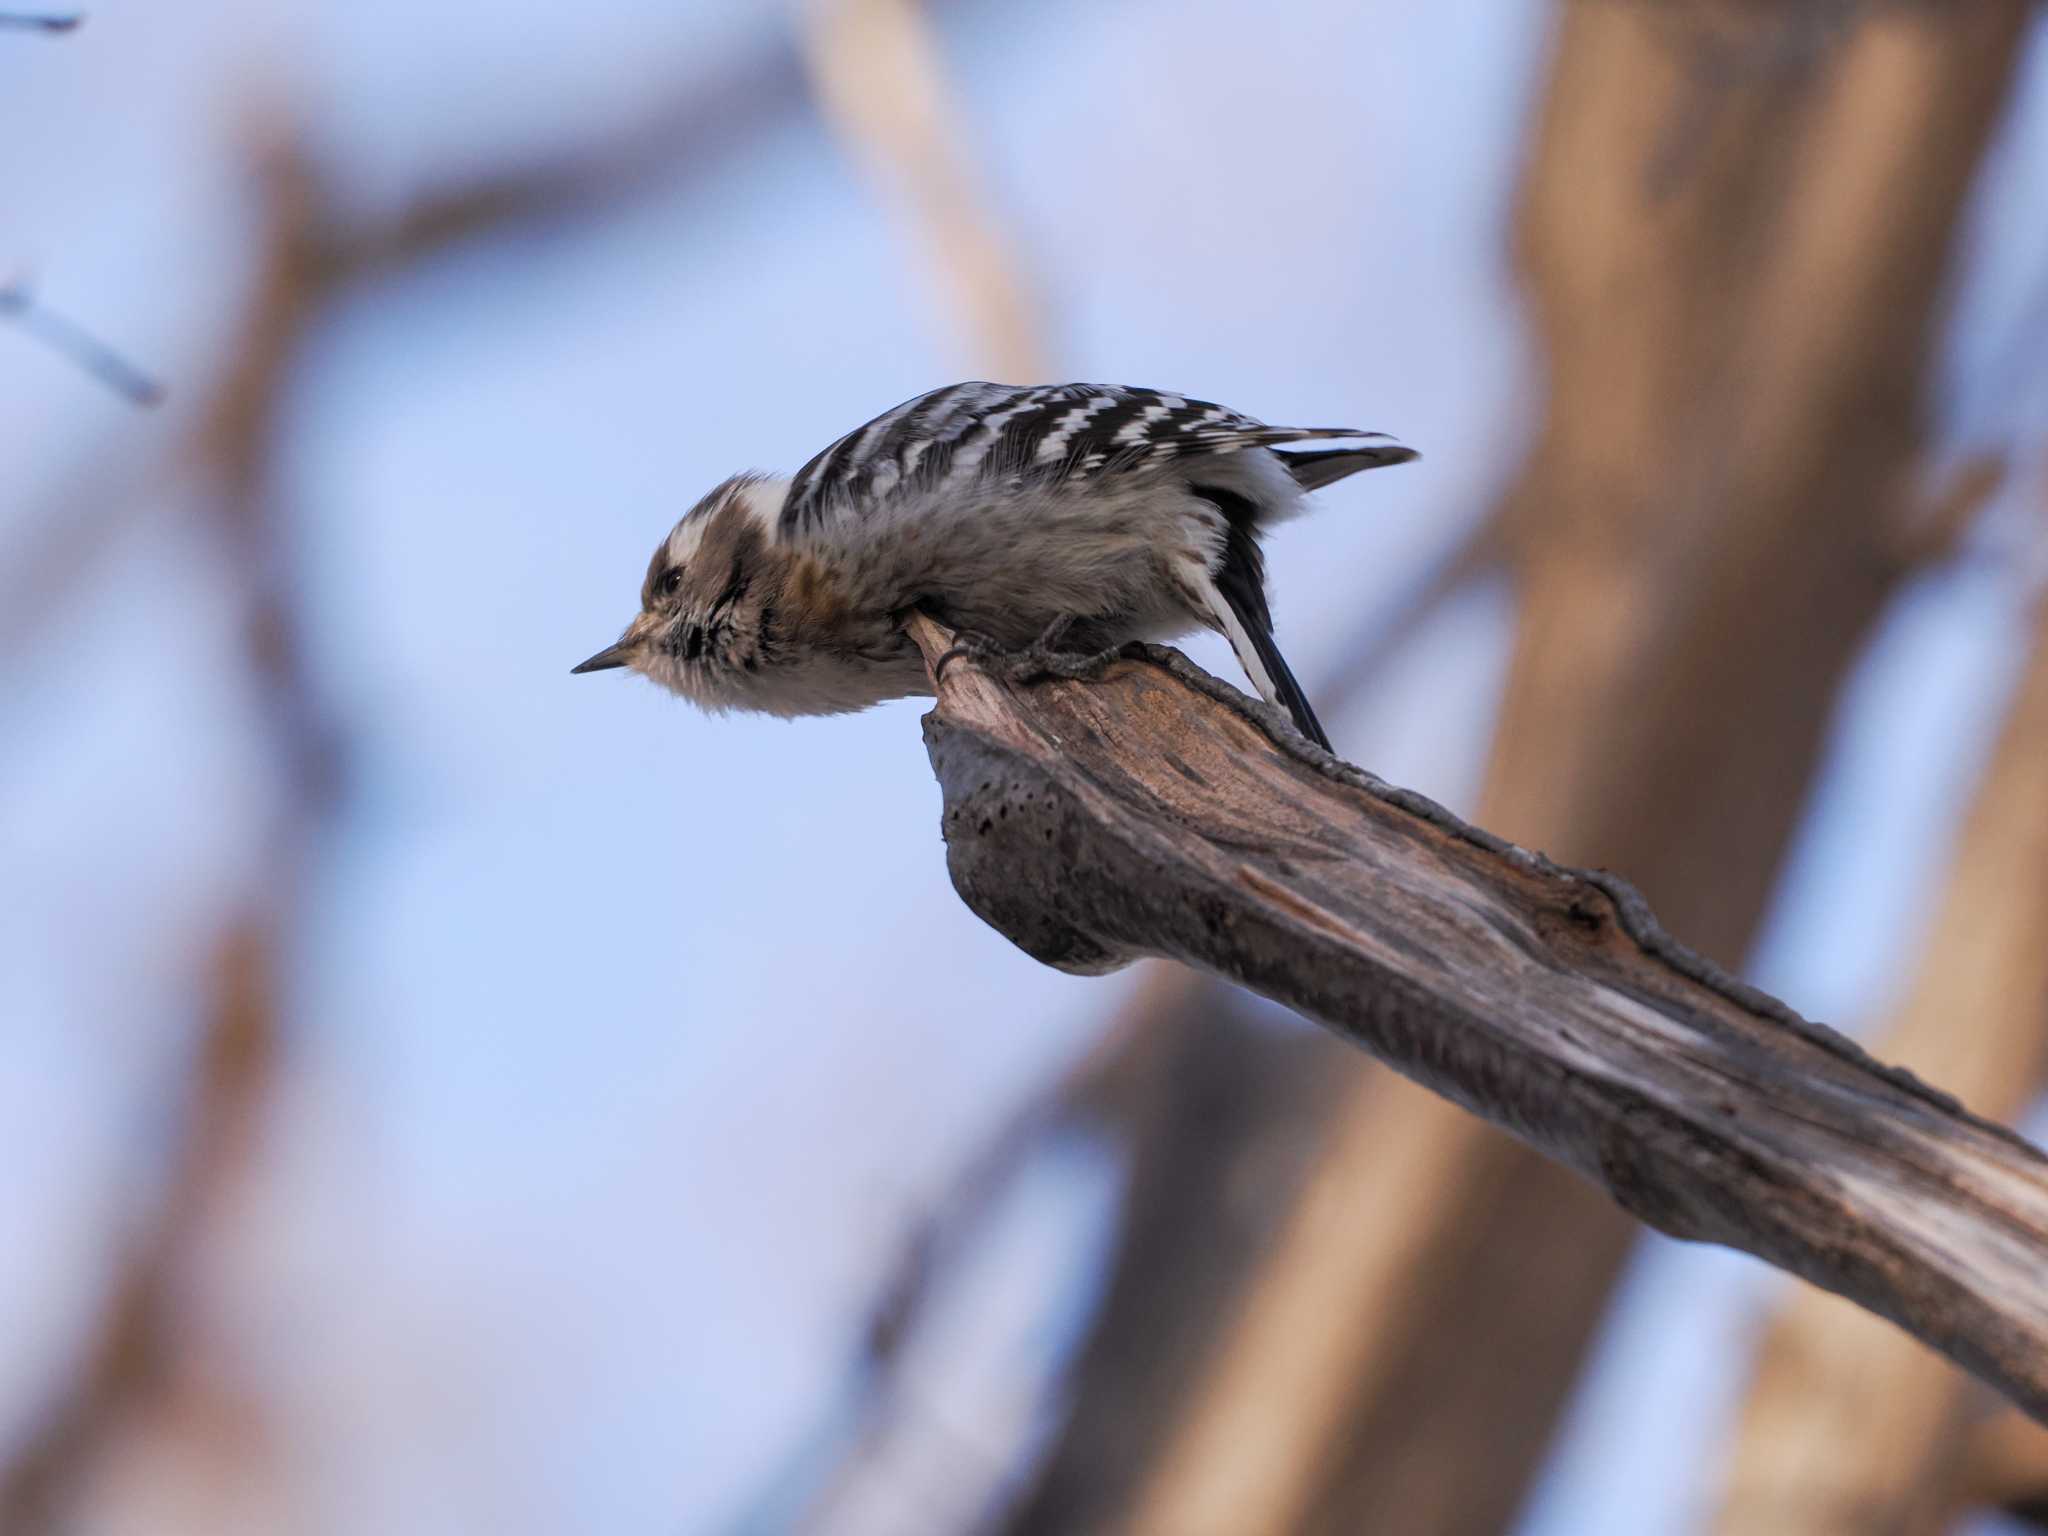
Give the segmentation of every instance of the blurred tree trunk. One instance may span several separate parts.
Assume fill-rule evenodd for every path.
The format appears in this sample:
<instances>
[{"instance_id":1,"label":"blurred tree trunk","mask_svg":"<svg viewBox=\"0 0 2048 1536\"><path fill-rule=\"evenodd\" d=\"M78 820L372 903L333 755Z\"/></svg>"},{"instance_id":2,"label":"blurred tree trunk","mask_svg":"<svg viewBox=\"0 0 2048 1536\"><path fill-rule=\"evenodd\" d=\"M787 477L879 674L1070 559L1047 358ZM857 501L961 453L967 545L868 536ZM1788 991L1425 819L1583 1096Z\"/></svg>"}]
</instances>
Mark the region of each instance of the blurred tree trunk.
<instances>
[{"instance_id":1,"label":"blurred tree trunk","mask_svg":"<svg viewBox=\"0 0 2048 1536\"><path fill-rule=\"evenodd\" d=\"M1957 217L2005 95L2027 7L2014 0L1864 16L1843 35L1840 8L1589 4L1563 8L1548 96L1525 185L1520 249L1548 371L1546 423L1508 512L1523 608L1480 822L1568 862L1614 868L1638 884L1671 928L1719 960L1739 961L1751 942L1803 800L1840 682L1902 574L1940 531L1916 489L1923 394ZM1018 1529L1133 1529L1178 1535L1311 1531L1490 1532L1512 1519L1634 1231L1605 1197L1481 1124L1380 1073L1347 1095L1318 1169L1283 1197L1294 1210L1259 1270L1235 1284L1195 1390L1165 1398L1118 1386L1126 1405L1167 1419L1158 1456L1092 1497L1069 1468L1086 1454L1068 1438L1050 1458ZM1161 1270L1157 1257L1127 1248L1119 1268ZM1329 1298L1340 1298L1351 1325L1332 1334Z\"/></svg>"},{"instance_id":2,"label":"blurred tree trunk","mask_svg":"<svg viewBox=\"0 0 2048 1536\"><path fill-rule=\"evenodd\" d=\"M1717 1530L1735 1534L1765 1527L1846 1536L1904 1536L1945 1530L1957 1514L1969 1416L1985 1395L1929 1351L1815 1290L1794 1294L1764 1340L1729 1468ZM2048 607L2043 607L2029 670L1968 818L1924 961L1883 1048L1884 1054L1964 1097L1982 1114L2011 1120L2031 1105L2048 1073L2048 724Z\"/></svg>"}]
</instances>

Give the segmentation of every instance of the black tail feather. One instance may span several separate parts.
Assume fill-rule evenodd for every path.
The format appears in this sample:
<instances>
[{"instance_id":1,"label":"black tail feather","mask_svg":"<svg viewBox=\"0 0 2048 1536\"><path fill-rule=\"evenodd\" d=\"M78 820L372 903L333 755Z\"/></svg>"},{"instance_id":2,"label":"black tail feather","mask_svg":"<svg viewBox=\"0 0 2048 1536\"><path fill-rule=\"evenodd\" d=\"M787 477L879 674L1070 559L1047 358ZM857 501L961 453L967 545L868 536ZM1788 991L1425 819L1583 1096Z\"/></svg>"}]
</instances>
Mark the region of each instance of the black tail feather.
<instances>
[{"instance_id":1,"label":"black tail feather","mask_svg":"<svg viewBox=\"0 0 2048 1536\"><path fill-rule=\"evenodd\" d=\"M1317 490L1363 470L1409 462L1419 457L1416 451L1397 445L1384 445L1311 451L1272 450L1284 463L1299 486L1306 491Z\"/></svg>"},{"instance_id":2,"label":"black tail feather","mask_svg":"<svg viewBox=\"0 0 2048 1536\"><path fill-rule=\"evenodd\" d=\"M1279 701L1288 712L1300 733L1327 751L1334 751L1330 740L1313 711L1304 692L1277 646L1269 628L1261 625L1231 596L1228 588L1221 588L1251 640L1272 680Z\"/></svg>"},{"instance_id":3,"label":"black tail feather","mask_svg":"<svg viewBox=\"0 0 2048 1536\"><path fill-rule=\"evenodd\" d=\"M1279 703L1288 711L1300 733L1327 751L1335 750L1274 639L1272 616L1264 588L1264 558L1253 534L1254 505L1239 493L1210 487L1195 487L1197 494L1213 502L1224 513L1226 529L1223 559L1214 577L1215 584L1250 642L1271 682Z\"/></svg>"}]
</instances>

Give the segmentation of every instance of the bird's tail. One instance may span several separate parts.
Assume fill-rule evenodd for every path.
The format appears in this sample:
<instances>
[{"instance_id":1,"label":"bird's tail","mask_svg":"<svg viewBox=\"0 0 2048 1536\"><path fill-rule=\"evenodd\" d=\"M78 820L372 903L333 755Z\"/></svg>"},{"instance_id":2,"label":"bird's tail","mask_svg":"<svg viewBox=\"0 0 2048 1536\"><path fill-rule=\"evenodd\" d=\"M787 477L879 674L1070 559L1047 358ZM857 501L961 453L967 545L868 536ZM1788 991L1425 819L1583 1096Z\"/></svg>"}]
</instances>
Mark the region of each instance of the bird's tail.
<instances>
[{"instance_id":1,"label":"bird's tail","mask_svg":"<svg viewBox=\"0 0 2048 1536\"><path fill-rule=\"evenodd\" d=\"M1204 596L1217 625L1231 645L1248 677L1266 701L1283 707L1303 735L1327 751L1333 751L1331 743L1273 637L1271 615L1254 573L1251 581L1245 581L1246 568L1227 563L1221 575L1205 583Z\"/></svg>"}]
</instances>

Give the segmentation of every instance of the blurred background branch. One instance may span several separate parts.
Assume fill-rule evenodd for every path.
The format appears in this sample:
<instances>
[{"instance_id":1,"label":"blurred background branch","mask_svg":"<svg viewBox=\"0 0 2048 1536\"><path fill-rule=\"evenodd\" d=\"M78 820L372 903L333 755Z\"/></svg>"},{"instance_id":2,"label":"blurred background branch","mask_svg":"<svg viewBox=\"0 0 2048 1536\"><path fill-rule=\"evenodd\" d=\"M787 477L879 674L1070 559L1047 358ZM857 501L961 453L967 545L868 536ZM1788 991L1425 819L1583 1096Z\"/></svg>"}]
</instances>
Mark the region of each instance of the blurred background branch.
<instances>
[{"instance_id":1,"label":"blurred background branch","mask_svg":"<svg viewBox=\"0 0 2048 1536\"><path fill-rule=\"evenodd\" d=\"M0 1471L0 1531L63 1529L105 1458L139 1427L187 1444L191 1458L260 1480L261 1405L224 1396L221 1362L194 1355L190 1289L201 1254L233 1223L279 1055L276 991L296 943L305 866L331 810L341 759L335 728L321 716L318 682L305 671L292 593L299 584L280 534L278 441L305 352L340 298L363 283L392 283L454 248L572 219L598 220L686 172L703 146L724 144L749 112L766 121L789 106L800 80L791 50L780 44L757 49L710 91L691 93L597 146L557 162L430 189L387 217L366 223L335 208L289 123L255 124L242 140L262 214L242 336L224 351L232 361L199 422L191 454L214 494L221 535L215 546L247 608L247 656L289 790L286 813L268 830L270 862L243 912L232 919L210 972L215 990L184 1109L184 1146L144 1237L130 1244L84 1365ZM112 505L53 523L44 551L14 562L0 649L16 648L61 608L74 583L89 577L120 507ZM82 328L39 303L22 277L0 286L1 314L136 404L160 404L163 388ZM0 23L66 31L82 17L0 17ZM247 1499L247 1487L220 1494L221 1500Z\"/></svg>"},{"instance_id":2,"label":"blurred background branch","mask_svg":"<svg viewBox=\"0 0 2048 1536\"><path fill-rule=\"evenodd\" d=\"M259 125L244 139L263 217L242 335L226 352L233 361L201 418L191 451L219 518L218 553L246 610L247 662L273 733L272 753L288 788L284 812L267 830L268 866L223 937L211 972L214 992L185 1107L184 1147L146 1235L130 1247L84 1367L0 1475L0 1531L60 1530L105 1455L140 1426L185 1446L194 1463L232 1470L238 1482L261 1481L262 1406L231 1395L220 1362L194 1353L190 1289L204 1249L222 1240L250 1171L279 1056L278 988L297 942L306 870L333 808L343 756L336 727L322 714L319 683L304 667L293 572L280 525L279 425L317 328L343 293L368 278L389 281L456 243L499 236L518 223L555 218L594 195L590 176L552 176L443 189L369 231L355 229L329 208L317 170L283 125ZM136 403L157 404L163 391L86 333L46 310L18 283L0 291L0 313L14 317ZM26 601L13 607L14 642L60 605L70 580L88 575L103 529L90 522L63 527L52 543L61 561L14 571ZM640 156L673 158L678 124L698 125L702 102L615 152L621 180L638 180ZM219 1494L229 1505L253 1497L245 1485Z\"/></svg>"},{"instance_id":3,"label":"blurred background branch","mask_svg":"<svg viewBox=\"0 0 2048 1536\"><path fill-rule=\"evenodd\" d=\"M2028 1529L2048 1529L2048 1429L2018 1413L2000 1412L1970 1429L1959 1465L1940 1469L1954 1476L1945 1489L1952 1501L1946 1517L1956 1524L1978 1511L2002 1512ZM1926 1518L1926 1503L1916 1488L1903 1506L1910 1518ZM1916 1446L1911 1454L1918 1465L1923 1452ZM1868 1519L1861 1510L1853 1518Z\"/></svg>"},{"instance_id":4,"label":"blurred background branch","mask_svg":"<svg viewBox=\"0 0 2048 1536\"><path fill-rule=\"evenodd\" d=\"M263 837L269 848L256 885L221 936L208 979L211 992L185 1098L181 1148L145 1237L131 1246L79 1378L8 1464L0 1481L0 1529L32 1533L70 1529L98 1467L127 1437L145 1437L222 1479L209 1500L216 1509L248 1508L251 1488L274 1476L262 1410L226 1363L210 1355L191 1313L207 1250L225 1241L260 1152L281 1051L280 997L303 901L305 867L331 804L336 744L320 710L319 686L304 666L290 571L278 523L277 426L306 337L326 298L313 252L313 177L295 151L279 147L253 158L263 211L257 272L232 367L204 414L191 452L218 522L217 549L243 611L246 666L258 685L285 794Z\"/></svg>"},{"instance_id":5,"label":"blurred background branch","mask_svg":"<svg viewBox=\"0 0 2048 1536\"><path fill-rule=\"evenodd\" d=\"M48 33L61 33L75 30L83 21L83 13L69 12L30 13L16 12L0 12L0 29L32 30Z\"/></svg>"},{"instance_id":6,"label":"blurred background branch","mask_svg":"<svg viewBox=\"0 0 2048 1536\"><path fill-rule=\"evenodd\" d=\"M1012 240L999 226L983 192L987 182L967 153L971 129L951 96L923 0L809 0L804 49L814 89L828 120L859 166L902 212L913 249L945 294L959 334L971 338L977 366L995 380L1028 383L1052 376L1047 344L1048 318L1030 295Z\"/></svg>"}]
</instances>

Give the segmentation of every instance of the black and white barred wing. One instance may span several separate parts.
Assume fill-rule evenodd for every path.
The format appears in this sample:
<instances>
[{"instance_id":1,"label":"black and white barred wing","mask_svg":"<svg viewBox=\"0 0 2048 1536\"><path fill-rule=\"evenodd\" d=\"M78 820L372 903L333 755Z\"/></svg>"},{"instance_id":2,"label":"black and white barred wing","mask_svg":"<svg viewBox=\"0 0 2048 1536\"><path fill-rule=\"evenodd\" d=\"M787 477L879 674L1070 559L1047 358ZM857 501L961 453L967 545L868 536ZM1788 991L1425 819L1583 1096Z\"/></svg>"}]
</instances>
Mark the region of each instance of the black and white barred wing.
<instances>
[{"instance_id":1,"label":"black and white barred wing","mask_svg":"<svg viewBox=\"0 0 2048 1536\"><path fill-rule=\"evenodd\" d=\"M832 444L797 472L780 521L785 533L821 528L841 518L854 517L907 490L969 489L990 481L1038 476L1071 480L1143 470L1184 456L1227 453L1317 439L1358 439L1382 436L1353 429L1272 427L1213 403L1145 388L1082 384L1024 387L972 382L943 388L905 402Z\"/></svg>"}]
</instances>

